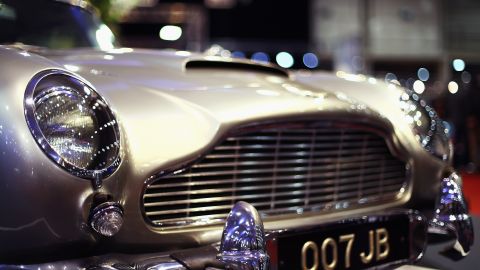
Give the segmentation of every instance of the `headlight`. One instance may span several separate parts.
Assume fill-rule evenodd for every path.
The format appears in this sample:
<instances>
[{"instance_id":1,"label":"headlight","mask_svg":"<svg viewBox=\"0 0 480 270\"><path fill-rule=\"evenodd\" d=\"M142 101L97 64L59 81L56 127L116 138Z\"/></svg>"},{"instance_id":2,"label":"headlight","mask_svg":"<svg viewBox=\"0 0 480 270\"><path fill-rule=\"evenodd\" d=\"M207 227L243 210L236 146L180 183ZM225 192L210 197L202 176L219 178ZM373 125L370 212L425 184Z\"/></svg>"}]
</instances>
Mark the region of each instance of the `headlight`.
<instances>
[{"instance_id":1,"label":"headlight","mask_svg":"<svg viewBox=\"0 0 480 270\"><path fill-rule=\"evenodd\" d=\"M52 70L38 73L31 81L27 88L25 96L25 113L27 122L34 137L39 145L51 159L74 175L84 178L93 179L99 177L104 178L114 172L120 161L120 138L118 124L112 112L104 99L87 83L80 78L72 74L57 70Z\"/></svg>"},{"instance_id":2,"label":"headlight","mask_svg":"<svg viewBox=\"0 0 480 270\"><path fill-rule=\"evenodd\" d=\"M434 109L430 106L416 94L412 92L406 92L401 95L400 102L400 106L405 115L406 120L411 126L417 139L425 149L435 156L444 160L450 160L452 152L451 142L447 134L448 133Z\"/></svg>"}]
</instances>

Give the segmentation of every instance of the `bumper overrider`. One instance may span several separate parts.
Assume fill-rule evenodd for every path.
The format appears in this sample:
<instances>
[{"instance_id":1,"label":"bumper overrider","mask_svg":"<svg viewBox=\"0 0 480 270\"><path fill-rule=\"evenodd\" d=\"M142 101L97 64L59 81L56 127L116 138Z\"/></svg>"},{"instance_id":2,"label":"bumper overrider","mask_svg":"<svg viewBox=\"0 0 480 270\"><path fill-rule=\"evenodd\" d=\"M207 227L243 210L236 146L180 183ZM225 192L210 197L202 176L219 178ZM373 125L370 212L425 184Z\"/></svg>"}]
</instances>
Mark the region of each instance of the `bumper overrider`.
<instances>
[{"instance_id":1,"label":"bumper overrider","mask_svg":"<svg viewBox=\"0 0 480 270\"><path fill-rule=\"evenodd\" d=\"M451 248L445 250L444 255L456 260L457 259L465 256L469 253L474 241L474 234L472 221L467 209L462 190L462 179L457 173L453 172L448 176L442 179L441 186L441 191L436 203L436 207L434 215L429 225L429 232L434 233L448 234L454 236L456 240Z\"/></svg>"},{"instance_id":2,"label":"bumper overrider","mask_svg":"<svg viewBox=\"0 0 480 270\"><path fill-rule=\"evenodd\" d=\"M271 231L265 234L262 220L256 209L245 201L236 203L227 218L220 244L166 253L156 253L137 255L111 254L81 259L33 265L0 265L2 269L105 269L130 270L138 269L161 270L231 269L238 270L294 269L300 267L304 269L331 269L362 268L389 268L402 264L413 263L422 257L425 252L428 232L433 233L452 234L456 239L454 245L444 253L453 258L467 255L473 243L474 237L471 218L468 213L461 188L461 178L455 172L443 179L434 217L428 221L420 212L411 210L393 210L366 216L360 216L323 224L315 227L299 227L294 230ZM284 257L296 257L292 259L285 260Z\"/></svg>"}]
</instances>

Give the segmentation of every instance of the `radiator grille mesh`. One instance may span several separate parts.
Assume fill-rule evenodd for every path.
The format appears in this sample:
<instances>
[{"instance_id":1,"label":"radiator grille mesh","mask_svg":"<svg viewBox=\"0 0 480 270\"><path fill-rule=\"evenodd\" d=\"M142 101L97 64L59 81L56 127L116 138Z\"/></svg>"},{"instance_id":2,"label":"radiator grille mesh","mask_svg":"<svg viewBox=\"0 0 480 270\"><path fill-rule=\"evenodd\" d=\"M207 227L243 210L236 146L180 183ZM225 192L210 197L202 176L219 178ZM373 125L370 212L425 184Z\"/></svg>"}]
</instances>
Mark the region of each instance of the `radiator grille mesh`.
<instances>
[{"instance_id":1,"label":"radiator grille mesh","mask_svg":"<svg viewBox=\"0 0 480 270\"><path fill-rule=\"evenodd\" d=\"M406 165L391 154L384 138L366 128L351 126L340 127L323 123L321 125L309 124L308 127L274 126L236 136L229 137L216 147L200 161L178 174L166 175L153 180L146 188L143 198L145 215L149 221L158 226L179 226L207 224L223 221L234 203L241 200L251 203L265 216L275 216L294 213L320 212L331 209L346 209L376 202L394 201L401 192L406 182Z\"/></svg>"}]
</instances>

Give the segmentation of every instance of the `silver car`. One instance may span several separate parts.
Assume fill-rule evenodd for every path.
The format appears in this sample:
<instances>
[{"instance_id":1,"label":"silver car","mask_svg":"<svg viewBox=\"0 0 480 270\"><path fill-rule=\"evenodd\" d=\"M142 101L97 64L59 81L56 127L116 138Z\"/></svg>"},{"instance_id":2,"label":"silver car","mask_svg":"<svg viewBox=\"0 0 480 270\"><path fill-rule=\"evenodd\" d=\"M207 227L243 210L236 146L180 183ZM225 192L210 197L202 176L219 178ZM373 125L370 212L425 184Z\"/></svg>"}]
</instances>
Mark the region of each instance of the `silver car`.
<instances>
[{"instance_id":1,"label":"silver car","mask_svg":"<svg viewBox=\"0 0 480 270\"><path fill-rule=\"evenodd\" d=\"M417 261L423 254L429 233L448 234L457 239L449 254L466 256L473 242L472 224L464 203L461 178L451 166L452 151L446 129L431 107L416 94L395 84L388 84L370 77L345 73L291 72L269 64L182 51L143 50L117 47L112 33L83 1L38 1L0 0L0 64L0 264L8 269L358 269L395 266Z\"/></svg>"}]
</instances>

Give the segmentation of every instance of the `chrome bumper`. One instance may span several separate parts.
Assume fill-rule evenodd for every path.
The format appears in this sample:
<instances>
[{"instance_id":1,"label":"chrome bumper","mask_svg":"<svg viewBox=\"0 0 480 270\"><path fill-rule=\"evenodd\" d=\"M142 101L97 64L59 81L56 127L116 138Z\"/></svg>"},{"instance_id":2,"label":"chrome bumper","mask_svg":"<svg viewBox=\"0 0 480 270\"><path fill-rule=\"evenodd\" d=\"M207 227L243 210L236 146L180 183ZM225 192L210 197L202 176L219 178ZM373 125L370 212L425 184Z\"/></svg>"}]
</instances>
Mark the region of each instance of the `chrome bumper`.
<instances>
[{"instance_id":1,"label":"chrome bumper","mask_svg":"<svg viewBox=\"0 0 480 270\"><path fill-rule=\"evenodd\" d=\"M278 237L289 236L316 230L347 224L355 225L369 223L374 224L400 215L407 218L409 226L407 238L409 239L409 257L396 261L391 262L381 267L390 268L404 264L410 264L415 262L423 255L427 241L427 232L428 222L419 212L410 210L395 210L372 215L347 218L343 220L326 223L320 226L312 227L306 227L300 226L294 230L270 231L267 237L265 235L261 218L255 208L246 202L238 202L232 209L227 218L220 244L192 249L175 251L168 253L132 255L115 254L76 260L35 265L0 265L0 269L44 269L53 270L78 269L97 270L101 269L120 270L137 270L141 269L152 270L212 270L219 269L242 270L257 270L278 269L278 262L274 261L270 264L266 249L266 237L270 239L270 249Z\"/></svg>"},{"instance_id":2,"label":"chrome bumper","mask_svg":"<svg viewBox=\"0 0 480 270\"><path fill-rule=\"evenodd\" d=\"M189 270L204 269L261 270L269 269L269 258L266 252L265 237L262 220L254 207L244 202L239 202L232 209L227 219L220 244L215 246L209 246L188 250L182 250L167 254L166 253L134 255L114 254L99 257L35 265L0 265L0 269L47 269L51 270L78 269L85 269L136 270L140 269L155 270ZM428 231L435 233L451 233L456 237L456 241L451 250L462 256L467 255L473 243L474 236L471 218L469 217L461 188L461 179L456 173L452 174L442 180L440 195L437 201L435 214L428 224ZM389 215L401 213L408 215L410 222L410 236L411 241L410 256L407 260L395 262L387 267L392 267L396 264L413 263L423 255L426 245L426 231L427 223L424 217L416 211L391 211L377 215L359 218L367 218L373 222L379 218L384 218ZM269 237L275 237L282 233L288 233L288 230L283 232L270 232ZM355 222L355 218L350 218L339 222Z\"/></svg>"},{"instance_id":3,"label":"chrome bumper","mask_svg":"<svg viewBox=\"0 0 480 270\"><path fill-rule=\"evenodd\" d=\"M267 270L269 266L269 257L266 252L264 226L259 214L253 206L244 202L238 202L233 207L227 218L220 245L215 245L191 249L175 251L168 253L134 255L114 254L77 260L33 265L0 265L0 269L64 270L68 269L97 270L103 269L116 270L188 270L219 269L242 270Z\"/></svg>"},{"instance_id":4,"label":"chrome bumper","mask_svg":"<svg viewBox=\"0 0 480 270\"><path fill-rule=\"evenodd\" d=\"M469 253L474 241L474 234L472 221L467 209L462 190L462 180L460 176L454 172L442 180L441 184L440 193L436 203L436 207L434 216L430 222L429 231L431 233L452 234L456 239L456 240L452 247L443 254L454 259L465 256Z\"/></svg>"}]
</instances>

